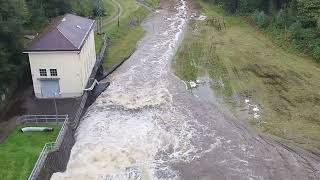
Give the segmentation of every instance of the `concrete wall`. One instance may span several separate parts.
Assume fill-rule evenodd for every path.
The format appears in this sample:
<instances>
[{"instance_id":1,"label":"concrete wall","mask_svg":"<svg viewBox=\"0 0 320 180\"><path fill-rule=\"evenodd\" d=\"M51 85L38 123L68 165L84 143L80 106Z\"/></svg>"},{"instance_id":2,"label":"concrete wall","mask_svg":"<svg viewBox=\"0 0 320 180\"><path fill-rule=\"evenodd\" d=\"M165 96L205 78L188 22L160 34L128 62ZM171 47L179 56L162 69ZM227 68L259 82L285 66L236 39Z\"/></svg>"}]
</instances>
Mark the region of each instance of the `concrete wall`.
<instances>
[{"instance_id":1,"label":"concrete wall","mask_svg":"<svg viewBox=\"0 0 320 180\"><path fill-rule=\"evenodd\" d=\"M94 40L94 34L92 30L91 32L82 48L80 52L76 51L68 52L59 51L47 52L35 52L29 53L29 58L34 89L35 95L38 98L42 98L41 89L41 79L59 79L60 90L61 94L60 98L76 97L80 97L83 93L83 89L85 88L86 84L96 60L96 56ZM40 76L39 69L47 69L47 77ZM50 69L57 69L58 76L52 77L50 75Z\"/></svg>"}]
</instances>

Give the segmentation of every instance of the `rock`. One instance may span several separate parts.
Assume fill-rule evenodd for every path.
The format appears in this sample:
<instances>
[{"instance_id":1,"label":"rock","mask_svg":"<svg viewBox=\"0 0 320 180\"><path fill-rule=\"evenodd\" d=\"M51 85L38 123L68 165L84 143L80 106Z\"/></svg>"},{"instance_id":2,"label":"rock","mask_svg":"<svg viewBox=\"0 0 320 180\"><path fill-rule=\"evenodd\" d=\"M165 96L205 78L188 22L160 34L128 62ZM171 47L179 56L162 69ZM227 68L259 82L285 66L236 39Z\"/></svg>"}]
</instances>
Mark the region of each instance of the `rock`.
<instances>
[{"instance_id":1,"label":"rock","mask_svg":"<svg viewBox=\"0 0 320 180\"><path fill-rule=\"evenodd\" d=\"M258 107L256 105L253 109L254 112L259 112L260 111Z\"/></svg>"},{"instance_id":2,"label":"rock","mask_svg":"<svg viewBox=\"0 0 320 180\"><path fill-rule=\"evenodd\" d=\"M255 113L254 114L254 119L257 119L261 116L259 114Z\"/></svg>"},{"instance_id":3,"label":"rock","mask_svg":"<svg viewBox=\"0 0 320 180\"><path fill-rule=\"evenodd\" d=\"M193 88L197 87L197 86L196 82L192 81L190 82L189 83L191 88Z\"/></svg>"}]
</instances>

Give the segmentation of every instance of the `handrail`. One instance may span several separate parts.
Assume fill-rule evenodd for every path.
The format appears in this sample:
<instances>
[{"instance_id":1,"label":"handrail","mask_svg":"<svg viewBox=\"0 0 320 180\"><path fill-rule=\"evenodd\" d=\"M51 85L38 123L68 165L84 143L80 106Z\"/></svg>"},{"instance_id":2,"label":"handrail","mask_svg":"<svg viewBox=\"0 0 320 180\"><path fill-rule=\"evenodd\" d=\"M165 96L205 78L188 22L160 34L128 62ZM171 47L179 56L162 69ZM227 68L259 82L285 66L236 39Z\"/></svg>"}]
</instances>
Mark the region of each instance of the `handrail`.
<instances>
[{"instance_id":1,"label":"handrail","mask_svg":"<svg viewBox=\"0 0 320 180\"><path fill-rule=\"evenodd\" d=\"M19 117L17 121L17 124L32 123L38 124L39 123L52 123L56 122L57 123L61 123L65 121L68 117L68 115L24 115L20 117Z\"/></svg>"},{"instance_id":2,"label":"handrail","mask_svg":"<svg viewBox=\"0 0 320 180\"><path fill-rule=\"evenodd\" d=\"M64 117L64 122L55 141L56 142L50 142L45 144L36 162L32 171L29 176L28 180L33 180L37 177L41 170L49 152L59 149L63 141L64 137L65 134L68 128L68 126L69 120L68 115L57 115L62 118ZM29 121L32 122L32 120L30 117L34 117L33 121L34 120L37 123L42 120L47 120L45 119L37 119L40 117L55 117L56 119L56 115L23 115L25 116L20 116L22 117L18 120L22 123L24 123L23 118L28 117L30 118Z\"/></svg>"}]
</instances>

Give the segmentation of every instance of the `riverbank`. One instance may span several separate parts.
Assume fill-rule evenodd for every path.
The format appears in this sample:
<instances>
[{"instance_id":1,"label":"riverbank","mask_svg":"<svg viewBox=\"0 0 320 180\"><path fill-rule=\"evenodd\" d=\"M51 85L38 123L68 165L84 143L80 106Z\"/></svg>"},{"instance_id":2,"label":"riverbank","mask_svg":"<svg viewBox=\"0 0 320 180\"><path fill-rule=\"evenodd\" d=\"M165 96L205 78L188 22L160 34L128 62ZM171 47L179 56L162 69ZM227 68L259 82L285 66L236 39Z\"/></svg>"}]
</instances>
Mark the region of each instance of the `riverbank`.
<instances>
[{"instance_id":1,"label":"riverbank","mask_svg":"<svg viewBox=\"0 0 320 180\"><path fill-rule=\"evenodd\" d=\"M107 51L107 55L103 63L104 68L107 69L118 63L134 51L137 43L144 35L144 31L140 25L142 21L146 18L149 12L145 7L141 6L134 0L116 0L118 8L119 17L113 18L112 21L107 21L110 23L105 23L102 29L102 32L106 33L111 40L111 44Z\"/></svg>"},{"instance_id":2,"label":"riverbank","mask_svg":"<svg viewBox=\"0 0 320 180\"><path fill-rule=\"evenodd\" d=\"M237 117L252 125L258 131L269 134L279 138L283 141L297 144L307 149L315 151L319 151L320 147L320 110L320 101L319 97L320 81L320 66L311 59L292 54L276 46L270 39L250 25L242 18L234 16L225 16L219 8L208 4L200 0L196 0L196 5L204 14L208 18L200 20L191 20L184 40L180 48L173 64L176 74L182 79L186 81L195 81L200 78L208 76L210 85L217 99L222 99L222 102L231 109ZM225 22L226 29L223 28Z\"/></svg>"}]
</instances>

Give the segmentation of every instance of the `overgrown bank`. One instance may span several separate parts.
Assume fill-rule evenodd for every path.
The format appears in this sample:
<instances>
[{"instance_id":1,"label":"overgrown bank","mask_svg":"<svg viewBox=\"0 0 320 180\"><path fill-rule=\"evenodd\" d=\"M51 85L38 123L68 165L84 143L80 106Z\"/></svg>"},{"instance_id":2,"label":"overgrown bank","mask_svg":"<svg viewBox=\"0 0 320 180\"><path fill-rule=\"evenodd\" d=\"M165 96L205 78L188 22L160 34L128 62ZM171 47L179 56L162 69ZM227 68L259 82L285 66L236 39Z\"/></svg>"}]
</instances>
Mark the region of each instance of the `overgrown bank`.
<instances>
[{"instance_id":1,"label":"overgrown bank","mask_svg":"<svg viewBox=\"0 0 320 180\"><path fill-rule=\"evenodd\" d=\"M249 20L256 24L258 28L265 32L274 39L277 45L296 52L306 54L312 57L318 62L320 62L320 0L245 0L204 0L207 2L220 6L226 10L226 12L243 16L247 16Z\"/></svg>"},{"instance_id":2,"label":"overgrown bank","mask_svg":"<svg viewBox=\"0 0 320 180\"><path fill-rule=\"evenodd\" d=\"M141 25L142 21L146 18L149 12L146 8L141 6L134 0L116 0L121 5L123 13L118 20L114 21L106 26L102 28L102 32L105 32L111 41L111 45L108 49L106 57L103 64L104 68L108 69L119 62L130 54L134 51L137 43L142 37L144 35L144 31ZM147 2L153 4L157 4L158 1L152 0L153 1L148 0Z\"/></svg>"},{"instance_id":3,"label":"overgrown bank","mask_svg":"<svg viewBox=\"0 0 320 180\"><path fill-rule=\"evenodd\" d=\"M191 20L184 40L173 63L173 67L177 75L185 81L194 80L201 76L208 75L212 81L211 85L217 95L223 98L227 104L233 107L245 107L245 99L249 99L260 107L262 116L256 119L252 118L245 119L255 127L263 132L280 137L287 141L296 143L302 146L316 151L320 149L320 101L319 97L320 81L320 66L311 59L306 58L291 54L274 44L271 39L267 37L247 23L243 18L230 15L225 17L222 10L218 7L200 0L197 0L196 3L208 17L206 21L201 21ZM217 21L223 24L223 20L226 25L226 29L222 26L217 25Z\"/></svg>"}]
</instances>

